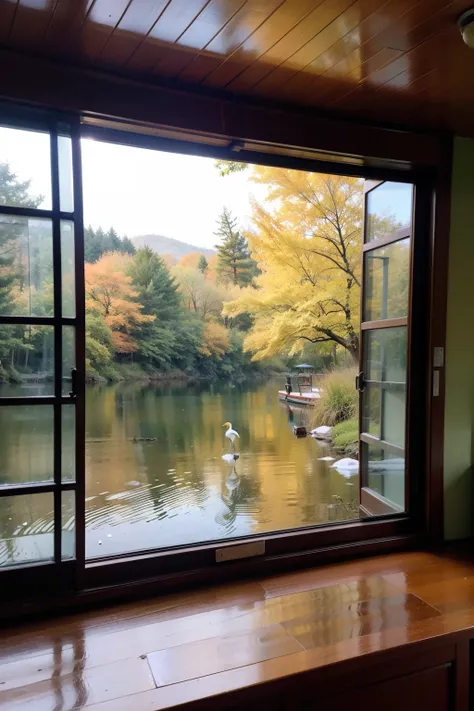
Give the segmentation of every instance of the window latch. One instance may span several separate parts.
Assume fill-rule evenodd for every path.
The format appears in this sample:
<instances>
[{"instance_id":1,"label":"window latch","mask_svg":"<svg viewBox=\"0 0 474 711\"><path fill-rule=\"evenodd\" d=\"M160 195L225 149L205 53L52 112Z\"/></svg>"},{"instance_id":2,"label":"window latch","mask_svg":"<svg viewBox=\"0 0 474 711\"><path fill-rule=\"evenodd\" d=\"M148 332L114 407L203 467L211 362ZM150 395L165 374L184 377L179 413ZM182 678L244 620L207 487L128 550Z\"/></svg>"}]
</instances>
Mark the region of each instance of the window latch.
<instances>
[{"instance_id":1,"label":"window latch","mask_svg":"<svg viewBox=\"0 0 474 711\"><path fill-rule=\"evenodd\" d=\"M77 370L78 369L75 368L71 369L71 390L69 394L71 398L76 398L77 394Z\"/></svg>"},{"instance_id":2,"label":"window latch","mask_svg":"<svg viewBox=\"0 0 474 711\"><path fill-rule=\"evenodd\" d=\"M364 374L362 371L356 376L355 381L355 387L359 392L363 392L365 388L365 383Z\"/></svg>"}]
</instances>

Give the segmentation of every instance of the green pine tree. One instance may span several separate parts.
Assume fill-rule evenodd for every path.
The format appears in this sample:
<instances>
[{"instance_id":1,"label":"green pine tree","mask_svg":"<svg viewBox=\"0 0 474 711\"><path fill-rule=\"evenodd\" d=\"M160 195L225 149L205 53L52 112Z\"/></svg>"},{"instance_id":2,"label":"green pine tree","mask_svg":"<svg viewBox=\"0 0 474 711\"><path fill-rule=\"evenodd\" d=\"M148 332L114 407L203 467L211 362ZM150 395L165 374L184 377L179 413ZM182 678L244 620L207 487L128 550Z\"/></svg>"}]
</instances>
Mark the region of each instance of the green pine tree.
<instances>
[{"instance_id":1,"label":"green pine tree","mask_svg":"<svg viewBox=\"0 0 474 711\"><path fill-rule=\"evenodd\" d=\"M205 275L207 273L208 269L208 261L204 255L201 255L198 263L198 267L197 267L200 272Z\"/></svg>"},{"instance_id":2,"label":"green pine tree","mask_svg":"<svg viewBox=\"0 0 474 711\"><path fill-rule=\"evenodd\" d=\"M172 364L176 356L179 343L177 337L179 331L182 314L181 296L178 291L178 286L169 273L168 269L162 258L150 248L146 246L136 251L128 272L143 308L143 313L147 315L155 315L154 321L141 325L134 336L139 345L140 355L143 359L156 367Z\"/></svg>"},{"instance_id":3,"label":"green pine tree","mask_svg":"<svg viewBox=\"0 0 474 711\"><path fill-rule=\"evenodd\" d=\"M84 254L85 262L94 263L99 260L104 253L116 251L133 255L136 250L134 244L128 237L120 238L116 231L112 226L106 233L100 226L96 231L90 226L84 229Z\"/></svg>"},{"instance_id":4,"label":"green pine tree","mask_svg":"<svg viewBox=\"0 0 474 711\"><path fill-rule=\"evenodd\" d=\"M218 220L218 228L214 235L220 238L220 243L216 245L218 252L218 258L217 271L219 279L224 282L230 282L241 287L250 285L257 272L257 267L256 263L252 258L249 251L247 241L241 234L237 228L237 221L225 206Z\"/></svg>"}]
</instances>

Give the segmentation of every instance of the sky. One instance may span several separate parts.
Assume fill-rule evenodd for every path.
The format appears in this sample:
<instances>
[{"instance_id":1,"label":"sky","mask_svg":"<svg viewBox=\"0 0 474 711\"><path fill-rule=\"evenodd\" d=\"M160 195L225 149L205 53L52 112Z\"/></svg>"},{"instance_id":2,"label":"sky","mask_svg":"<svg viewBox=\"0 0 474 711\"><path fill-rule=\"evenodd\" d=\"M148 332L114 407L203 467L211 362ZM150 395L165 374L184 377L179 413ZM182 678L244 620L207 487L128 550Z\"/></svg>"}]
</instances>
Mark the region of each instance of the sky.
<instances>
[{"instance_id":1,"label":"sky","mask_svg":"<svg viewBox=\"0 0 474 711\"><path fill-rule=\"evenodd\" d=\"M251 182L248 171L221 177L213 159L158 151L106 143L90 139L81 139L83 174L84 225L107 229L113 226L119 235L131 237L147 234L158 234L177 239L200 247L213 248L218 240L215 234L219 215L225 205L237 219L240 229L246 230L251 224L251 197L261 202L265 199L265 187ZM0 161L7 161L20 180L31 179L30 194L45 196L41 207L48 209L51 205L49 138L47 134L0 127ZM375 193L377 206L382 211L395 212L402 223L409 220L410 207L403 195L405 187L391 183Z\"/></svg>"},{"instance_id":2,"label":"sky","mask_svg":"<svg viewBox=\"0 0 474 711\"><path fill-rule=\"evenodd\" d=\"M214 159L182 155L105 143L85 138L81 142L83 169L84 224L106 229L113 226L120 235L132 237L145 234L159 234L191 243L199 247L213 248L218 240L215 235L217 218L225 205L235 215L241 228L245 229L249 226L251 213L250 200L252 195L262 200L265 188L252 184L245 172L223 177L219 176ZM51 192L49 170L49 140L46 134L0 128L0 160L9 162L11 168L21 180L31 179L30 193L45 195L41 208L51 208Z\"/></svg>"}]
</instances>

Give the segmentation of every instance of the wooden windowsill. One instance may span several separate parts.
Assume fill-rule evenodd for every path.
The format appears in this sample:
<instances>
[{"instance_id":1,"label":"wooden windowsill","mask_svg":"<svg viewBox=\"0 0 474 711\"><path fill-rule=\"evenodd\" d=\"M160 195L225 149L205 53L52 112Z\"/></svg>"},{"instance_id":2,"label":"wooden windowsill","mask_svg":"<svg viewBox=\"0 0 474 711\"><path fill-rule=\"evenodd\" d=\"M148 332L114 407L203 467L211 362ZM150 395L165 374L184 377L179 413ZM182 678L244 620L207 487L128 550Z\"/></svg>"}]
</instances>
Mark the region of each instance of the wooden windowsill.
<instances>
[{"instance_id":1,"label":"wooden windowsill","mask_svg":"<svg viewBox=\"0 0 474 711\"><path fill-rule=\"evenodd\" d=\"M405 673L409 674L450 664L464 643L474 635L474 560L456 551L442 553L408 552L336 564L320 568L135 602L49 621L38 621L5 633L0 644L0 708L40 710L53 708L58 695L67 700L66 708L80 707L95 711L156 711L182 705L192 708L226 708L275 694L282 697L318 683L318 694L343 685L367 683L365 666L377 682Z\"/></svg>"}]
</instances>

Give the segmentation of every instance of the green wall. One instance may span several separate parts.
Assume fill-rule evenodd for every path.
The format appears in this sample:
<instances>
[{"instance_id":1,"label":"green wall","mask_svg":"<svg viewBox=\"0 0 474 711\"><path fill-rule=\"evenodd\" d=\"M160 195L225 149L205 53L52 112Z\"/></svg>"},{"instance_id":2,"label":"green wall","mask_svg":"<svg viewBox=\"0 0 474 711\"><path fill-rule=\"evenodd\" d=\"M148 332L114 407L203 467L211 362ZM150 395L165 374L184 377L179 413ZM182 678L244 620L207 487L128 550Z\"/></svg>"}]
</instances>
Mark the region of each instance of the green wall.
<instances>
[{"instance_id":1,"label":"green wall","mask_svg":"<svg viewBox=\"0 0 474 711\"><path fill-rule=\"evenodd\" d=\"M454 144L449 261L446 360L446 390L444 476L445 538L449 540L464 538L474 532L473 481L474 381L474 140L456 138Z\"/></svg>"}]
</instances>

